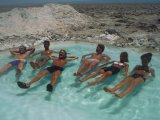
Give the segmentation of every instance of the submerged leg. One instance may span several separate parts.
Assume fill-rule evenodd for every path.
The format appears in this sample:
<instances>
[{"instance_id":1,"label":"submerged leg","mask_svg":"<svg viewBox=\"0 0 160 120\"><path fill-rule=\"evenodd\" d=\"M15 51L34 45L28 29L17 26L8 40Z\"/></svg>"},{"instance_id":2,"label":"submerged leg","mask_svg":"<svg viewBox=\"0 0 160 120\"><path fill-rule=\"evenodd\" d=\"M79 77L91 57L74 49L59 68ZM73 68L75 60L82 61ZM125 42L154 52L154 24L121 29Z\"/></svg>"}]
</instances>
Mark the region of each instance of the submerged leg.
<instances>
[{"instance_id":1,"label":"submerged leg","mask_svg":"<svg viewBox=\"0 0 160 120\"><path fill-rule=\"evenodd\" d=\"M29 86L35 82L39 81L39 80L47 74L49 73L48 70L43 70L43 71L39 73L36 77L29 82L25 84L27 84Z\"/></svg>"},{"instance_id":2,"label":"submerged leg","mask_svg":"<svg viewBox=\"0 0 160 120\"><path fill-rule=\"evenodd\" d=\"M93 78L100 74L104 73L104 70L102 69L97 70L99 71L93 72L95 73L88 75L90 76L85 77L79 81L81 82L85 81L91 78Z\"/></svg>"},{"instance_id":3,"label":"submerged leg","mask_svg":"<svg viewBox=\"0 0 160 120\"><path fill-rule=\"evenodd\" d=\"M132 79L128 87L122 92L118 94L115 94L116 96L121 98L122 97L129 93L130 92L139 84L143 82L144 82L143 78L139 77L140 78Z\"/></svg>"},{"instance_id":4,"label":"submerged leg","mask_svg":"<svg viewBox=\"0 0 160 120\"><path fill-rule=\"evenodd\" d=\"M132 77L128 77L123 80L113 88L111 89L112 88L108 88L104 87L104 91L113 93L114 95L115 91L116 91L121 88L133 79Z\"/></svg>"},{"instance_id":5,"label":"submerged leg","mask_svg":"<svg viewBox=\"0 0 160 120\"><path fill-rule=\"evenodd\" d=\"M55 71L52 76L52 80L51 80L50 84L47 85L47 91L52 92L53 88L53 87L56 83L61 73L61 71Z\"/></svg>"},{"instance_id":6,"label":"submerged leg","mask_svg":"<svg viewBox=\"0 0 160 120\"><path fill-rule=\"evenodd\" d=\"M34 62L30 62L31 67L34 69L35 69L35 63Z\"/></svg>"},{"instance_id":7,"label":"submerged leg","mask_svg":"<svg viewBox=\"0 0 160 120\"><path fill-rule=\"evenodd\" d=\"M24 62L20 62L18 65L17 72L16 70L16 75L20 75L21 72L24 66Z\"/></svg>"},{"instance_id":8,"label":"submerged leg","mask_svg":"<svg viewBox=\"0 0 160 120\"><path fill-rule=\"evenodd\" d=\"M92 63L91 63L87 69L83 72L81 74L83 75L91 71L98 63L96 62Z\"/></svg>"},{"instance_id":9,"label":"submerged leg","mask_svg":"<svg viewBox=\"0 0 160 120\"><path fill-rule=\"evenodd\" d=\"M82 70L88 66L89 62L86 60L84 60L82 64L80 66L77 72L73 74L75 75L74 76L82 75L81 74Z\"/></svg>"},{"instance_id":10,"label":"submerged leg","mask_svg":"<svg viewBox=\"0 0 160 120\"><path fill-rule=\"evenodd\" d=\"M3 66L0 70L0 74L2 74L3 73L11 67L13 66L11 64L7 64Z\"/></svg>"},{"instance_id":11,"label":"submerged leg","mask_svg":"<svg viewBox=\"0 0 160 120\"><path fill-rule=\"evenodd\" d=\"M104 73L103 73L101 77L100 77L94 82L88 82L89 85L96 85L94 84L98 83L102 81L111 75L112 75L112 72L108 71Z\"/></svg>"}]
</instances>

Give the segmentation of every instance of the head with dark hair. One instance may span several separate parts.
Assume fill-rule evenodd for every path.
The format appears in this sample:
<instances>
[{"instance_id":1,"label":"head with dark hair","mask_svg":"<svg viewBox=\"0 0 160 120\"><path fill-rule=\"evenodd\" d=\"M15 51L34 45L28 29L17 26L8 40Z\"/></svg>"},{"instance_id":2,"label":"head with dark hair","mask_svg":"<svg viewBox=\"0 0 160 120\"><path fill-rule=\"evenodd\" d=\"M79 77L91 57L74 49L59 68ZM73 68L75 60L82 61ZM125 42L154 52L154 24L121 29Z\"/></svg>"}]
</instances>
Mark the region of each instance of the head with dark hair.
<instances>
[{"instance_id":1,"label":"head with dark hair","mask_svg":"<svg viewBox=\"0 0 160 120\"><path fill-rule=\"evenodd\" d=\"M47 51L49 49L50 43L48 40L46 40L42 43L44 44L44 47Z\"/></svg>"},{"instance_id":2,"label":"head with dark hair","mask_svg":"<svg viewBox=\"0 0 160 120\"><path fill-rule=\"evenodd\" d=\"M123 62L128 62L129 61L128 58L128 53L126 52L121 52L120 56L120 60L123 64Z\"/></svg>"},{"instance_id":3,"label":"head with dark hair","mask_svg":"<svg viewBox=\"0 0 160 120\"><path fill-rule=\"evenodd\" d=\"M22 45L19 47L19 53L22 54L26 53L27 51L26 47Z\"/></svg>"},{"instance_id":4,"label":"head with dark hair","mask_svg":"<svg viewBox=\"0 0 160 120\"><path fill-rule=\"evenodd\" d=\"M64 50L60 50L59 55L59 59L66 59L67 55L67 52Z\"/></svg>"},{"instance_id":5,"label":"head with dark hair","mask_svg":"<svg viewBox=\"0 0 160 120\"><path fill-rule=\"evenodd\" d=\"M141 55L141 57L142 65L147 66L148 66L148 65L152 58L152 53L148 53Z\"/></svg>"},{"instance_id":6,"label":"head with dark hair","mask_svg":"<svg viewBox=\"0 0 160 120\"><path fill-rule=\"evenodd\" d=\"M100 54L104 51L105 47L103 44L98 44L96 50L97 53Z\"/></svg>"},{"instance_id":7,"label":"head with dark hair","mask_svg":"<svg viewBox=\"0 0 160 120\"><path fill-rule=\"evenodd\" d=\"M142 55L141 56L141 61L143 58L147 58L148 62L150 62L152 58L152 53L146 53Z\"/></svg>"}]
</instances>

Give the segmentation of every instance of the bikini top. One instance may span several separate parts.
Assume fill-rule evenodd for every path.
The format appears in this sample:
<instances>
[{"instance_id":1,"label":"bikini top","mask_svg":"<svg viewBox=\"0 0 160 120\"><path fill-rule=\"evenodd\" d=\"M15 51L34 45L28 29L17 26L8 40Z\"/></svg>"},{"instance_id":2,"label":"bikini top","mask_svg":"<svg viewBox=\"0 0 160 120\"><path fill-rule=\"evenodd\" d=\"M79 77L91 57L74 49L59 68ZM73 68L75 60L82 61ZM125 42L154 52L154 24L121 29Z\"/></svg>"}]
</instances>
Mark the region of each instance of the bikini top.
<instances>
[{"instance_id":1,"label":"bikini top","mask_svg":"<svg viewBox=\"0 0 160 120\"><path fill-rule=\"evenodd\" d=\"M117 65L121 67L124 67L126 65L123 63L115 61L113 64Z\"/></svg>"},{"instance_id":2,"label":"bikini top","mask_svg":"<svg viewBox=\"0 0 160 120\"><path fill-rule=\"evenodd\" d=\"M144 70L145 72L149 72L149 67L141 65L142 66L138 66L136 70Z\"/></svg>"}]
</instances>

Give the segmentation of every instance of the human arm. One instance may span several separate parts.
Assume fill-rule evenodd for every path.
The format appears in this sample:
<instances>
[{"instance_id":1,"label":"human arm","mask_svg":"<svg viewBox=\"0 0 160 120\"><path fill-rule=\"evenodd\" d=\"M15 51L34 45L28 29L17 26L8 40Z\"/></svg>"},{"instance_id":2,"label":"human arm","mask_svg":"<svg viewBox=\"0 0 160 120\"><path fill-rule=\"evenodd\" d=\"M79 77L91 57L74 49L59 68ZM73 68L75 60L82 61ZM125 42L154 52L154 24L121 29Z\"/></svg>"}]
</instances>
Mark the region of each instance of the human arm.
<instances>
[{"instance_id":1,"label":"human arm","mask_svg":"<svg viewBox=\"0 0 160 120\"><path fill-rule=\"evenodd\" d=\"M33 53L34 53L35 49L34 47L32 48L28 48L27 50L26 57L27 57Z\"/></svg>"},{"instance_id":2,"label":"human arm","mask_svg":"<svg viewBox=\"0 0 160 120\"><path fill-rule=\"evenodd\" d=\"M125 76L129 75L128 74L128 71L129 65L125 63L125 70L123 74Z\"/></svg>"},{"instance_id":3,"label":"human arm","mask_svg":"<svg viewBox=\"0 0 160 120\"><path fill-rule=\"evenodd\" d=\"M135 73L135 72L139 66L140 65L136 65L133 69L130 74L131 74L131 75Z\"/></svg>"},{"instance_id":4,"label":"human arm","mask_svg":"<svg viewBox=\"0 0 160 120\"><path fill-rule=\"evenodd\" d=\"M151 73L152 77L155 77L155 70L152 68L150 68L149 71Z\"/></svg>"},{"instance_id":5,"label":"human arm","mask_svg":"<svg viewBox=\"0 0 160 120\"><path fill-rule=\"evenodd\" d=\"M9 50L12 56L13 55L17 55L19 53L18 48L16 49L11 49Z\"/></svg>"},{"instance_id":6,"label":"human arm","mask_svg":"<svg viewBox=\"0 0 160 120\"><path fill-rule=\"evenodd\" d=\"M106 63L112 58L106 54L103 54L103 57L102 62L104 63ZM105 62L103 62L104 59Z\"/></svg>"},{"instance_id":7,"label":"human arm","mask_svg":"<svg viewBox=\"0 0 160 120\"><path fill-rule=\"evenodd\" d=\"M55 56L48 55L49 59L54 60L59 58Z\"/></svg>"},{"instance_id":8,"label":"human arm","mask_svg":"<svg viewBox=\"0 0 160 120\"><path fill-rule=\"evenodd\" d=\"M101 67L114 63L116 61L110 61L112 62L108 62L99 66L100 67Z\"/></svg>"},{"instance_id":9,"label":"human arm","mask_svg":"<svg viewBox=\"0 0 160 120\"><path fill-rule=\"evenodd\" d=\"M84 60L86 56L91 56L95 54L93 53L88 53L90 54L86 54L82 56L82 60Z\"/></svg>"},{"instance_id":10,"label":"human arm","mask_svg":"<svg viewBox=\"0 0 160 120\"><path fill-rule=\"evenodd\" d=\"M80 57L74 56L68 56L67 59L67 61L71 61L79 58Z\"/></svg>"}]
</instances>

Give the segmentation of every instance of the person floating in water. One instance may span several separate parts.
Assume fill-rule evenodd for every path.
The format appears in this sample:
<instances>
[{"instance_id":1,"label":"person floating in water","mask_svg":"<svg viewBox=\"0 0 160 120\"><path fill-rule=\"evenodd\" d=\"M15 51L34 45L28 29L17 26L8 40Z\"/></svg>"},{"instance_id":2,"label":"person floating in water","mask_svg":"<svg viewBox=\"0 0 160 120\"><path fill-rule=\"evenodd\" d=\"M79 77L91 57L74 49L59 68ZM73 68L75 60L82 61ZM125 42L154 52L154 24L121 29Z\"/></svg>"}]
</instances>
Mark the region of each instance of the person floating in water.
<instances>
[{"instance_id":1,"label":"person floating in water","mask_svg":"<svg viewBox=\"0 0 160 120\"><path fill-rule=\"evenodd\" d=\"M96 53L90 53L82 56L82 61L81 59L82 64L81 65L76 73L74 73L74 76L82 76L87 73L89 72L103 60L104 60L105 58L106 62L111 59L108 55L104 54L102 54L105 48L105 46L101 44L98 44L96 49ZM87 57L89 56L89 58L85 58Z\"/></svg>"},{"instance_id":2,"label":"person floating in water","mask_svg":"<svg viewBox=\"0 0 160 120\"><path fill-rule=\"evenodd\" d=\"M17 83L20 88L28 88L35 82L39 81L41 78L49 73L53 74L52 75L52 78L50 83L47 86L47 91L52 92L53 87L56 83L60 75L64 69L63 66L64 68L64 64L65 66L68 62L69 61L74 60L79 58L75 56L73 56L67 57L67 52L64 50L60 50L58 59L57 57L50 56L49 55L50 59L54 60L51 67L46 68L46 69L41 72L33 79L29 82L25 83L23 82L19 82L21 81L17 82Z\"/></svg>"},{"instance_id":3,"label":"person floating in water","mask_svg":"<svg viewBox=\"0 0 160 120\"><path fill-rule=\"evenodd\" d=\"M112 66L109 66L101 68L97 71L92 74L91 74L88 76L84 78L80 79L80 83L81 82L85 81L91 78L93 78L101 74L103 75L99 77L96 81L92 82L88 82L89 85L95 85L95 84L100 82L107 78L108 77L112 75L114 75L120 72L120 69L121 71L124 67L125 68L124 75L127 75L128 73L128 69L129 65L125 62L128 62L128 53L126 52L122 52L120 55L120 61L114 61L107 63L101 66L112 64L110 65Z\"/></svg>"},{"instance_id":4,"label":"person floating in water","mask_svg":"<svg viewBox=\"0 0 160 120\"><path fill-rule=\"evenodd\" d=\"M149 68L148 64L150 63L152 57L152 53L147 53L143 55L142 54L141 59L142 65L136 65L134 69L132 70L131 75L126 78L123 80L113 88L112 89L110 88L104 87L104 91L109 92L115 94L115 96L122 98L124 96L130 92L138 85L144 82L145 82L146 79L148 74L151 73L152 77L156 76L155 75L154 69L153 68ZM116 93L115 92L120 89L124 86L127 85L128 83L128 87L125 90L118 94Z\"/></svg>"},{"instance_id":5,"label":"person floating in water","mask_svg":"<svg viewBox=\"0 0 160 120\"><path fill-rule=\"evenodd\" d=\"M28 49L24 46L20 46L18 51L14 50L10 50L10 53L15 56L16 60L13 61L8 63L9 64L4 65L0 70L0 74L4 73L6 71L10 68L14 66L18 66L17 69L16 75L20 75L21 72L23 68L26 61L26 57L27 59L30 55L31 54L35 51L35 48L28 48Z\"/></svg>"},{"instance_id":6,"label":"person floating in water","mask_svg":"<svg viewBox=\"0 0 160 120\"><path fill-rule=\"evenodd\" d=\"M35 53L33 56L40 54L42 55L34 61L36 62L31 61L30 64L31 65L33 69L38 68L38 69L42 67L46 64L49 59L49 55L50 55L54 52L56 51L52 50L49 50L50 42L46 40L45 42L44 40L44 44L43 42L45 50L41 52Z\"/></svg>"}]
</instances>

